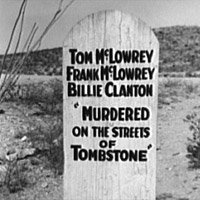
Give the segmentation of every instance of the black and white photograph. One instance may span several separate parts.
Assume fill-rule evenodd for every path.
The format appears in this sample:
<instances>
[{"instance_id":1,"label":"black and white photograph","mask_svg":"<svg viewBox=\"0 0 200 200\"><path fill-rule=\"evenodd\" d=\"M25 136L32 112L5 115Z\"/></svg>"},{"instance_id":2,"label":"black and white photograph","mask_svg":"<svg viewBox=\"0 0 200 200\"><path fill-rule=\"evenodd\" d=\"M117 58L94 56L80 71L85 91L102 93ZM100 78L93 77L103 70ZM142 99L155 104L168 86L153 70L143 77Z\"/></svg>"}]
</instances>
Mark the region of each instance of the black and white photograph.
<instances>
[{"instance_id":1,"label":"black and white photograph","mask_svg":"<svg viewBox=\"0 0 200 200\"><path fill-rule=\"evenodd\" d=\"M194 0L8 0L0 0L0 200L200 200L200 12L200 0Z\"/></svg>"}]
</instances>

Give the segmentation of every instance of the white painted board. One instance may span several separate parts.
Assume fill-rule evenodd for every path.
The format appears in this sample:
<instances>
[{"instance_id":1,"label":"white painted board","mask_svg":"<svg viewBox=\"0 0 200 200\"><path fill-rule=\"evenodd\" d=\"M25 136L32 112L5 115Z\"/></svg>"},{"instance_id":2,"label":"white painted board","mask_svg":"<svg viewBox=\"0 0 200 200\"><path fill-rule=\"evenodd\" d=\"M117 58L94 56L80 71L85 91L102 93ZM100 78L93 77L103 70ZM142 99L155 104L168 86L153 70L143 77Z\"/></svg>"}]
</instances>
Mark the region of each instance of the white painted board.
<instances>
[{"instance_id":1,"label":"white painted board","mask_svg":"<svg viewBox=\"0 0 200 200\"><path fill-rule=\"evenodd\" d=\"M129 14L123 13L119 11L102 11L88 16L74 26L68 34L65 41L63 49L63 74L64 96L64 138L65 160L64 187L64 200L155 200L156 168L156 137L158 82L158 67L159 45L152 31L145 23Z\"/></svg>"}]
</instances>

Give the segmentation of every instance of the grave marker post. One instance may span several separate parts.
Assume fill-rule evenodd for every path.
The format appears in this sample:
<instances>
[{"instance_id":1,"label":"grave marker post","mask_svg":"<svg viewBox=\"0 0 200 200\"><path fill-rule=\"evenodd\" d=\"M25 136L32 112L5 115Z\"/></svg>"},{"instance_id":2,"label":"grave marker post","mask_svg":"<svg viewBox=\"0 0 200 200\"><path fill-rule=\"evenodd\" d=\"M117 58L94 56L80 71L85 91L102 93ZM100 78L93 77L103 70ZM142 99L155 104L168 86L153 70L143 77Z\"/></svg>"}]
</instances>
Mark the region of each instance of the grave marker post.
<instances>
[{"instance_id":1,"label":"grave marker post","mask_svg":"<svg viewBox=\"0 0 200 200\"><path fill-rule=\"evenodd\" d=\"M156 168L156 133L158 82L158 61L159 47L158 42L150 28L139 19L135 19L132 15L123 13L119 11L102 11L88 16L76 24L68 34L63 47L63 73L64 95L64 138L65 160L64 187L64 200L151 200L155 199Z\"/></svg>"}]
</instances>

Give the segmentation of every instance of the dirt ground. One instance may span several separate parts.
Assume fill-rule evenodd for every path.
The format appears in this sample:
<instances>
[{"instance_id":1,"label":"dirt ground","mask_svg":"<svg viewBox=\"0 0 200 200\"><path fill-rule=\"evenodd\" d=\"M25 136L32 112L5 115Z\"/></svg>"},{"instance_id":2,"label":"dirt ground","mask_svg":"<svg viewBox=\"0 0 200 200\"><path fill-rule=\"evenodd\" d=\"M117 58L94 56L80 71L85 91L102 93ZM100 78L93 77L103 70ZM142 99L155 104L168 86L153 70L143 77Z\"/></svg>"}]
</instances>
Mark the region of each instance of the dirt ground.
<instances>
[{"instance_id":1,"label":"dirt ground","mask_svg":"<svg viewBox=\"0 0 200 200\"><path fill-rule=\"evenodd\" d=\"M188 167L188 158L186 158L187 150L187 137L191 137L191 133L189 129L189 125L182 120L189 114L200 111L200 105L199 103L200 93L197 92L186 96L174 96L172 101L159 104L158 115L157 151L157 185L156 190L157 200L200 200L200 170L190 169ZM6 200L60 200L63 198L62 185L62 175L55 177L52 171L44 167L42 163L32 166L29 170L29 184L22 190L15 193L10 193L4 186L0 186L0 200ZM20 113L20 109L26 109L17 104L13 106L13 102L8 102L2 104L0 109L6 110L5 114L0 114L0 152L6 152L10 147L21 145L22 141L14 137L19 127L25 128L24 121ZM27 109L23 112L33 112Z\"/></svg>"},{"instance_id":2,"label":"dirt ground","mask_svg":"<svg viewBox=\"0 0 200 200\"><path fill-rule=\"evenodd\" d=\"M59 200L63 198L63 194L62 181L63 180L62 176L55 176L52 170L44 165L42 161L34 162L34 164L30 164L30 159L24 159L22 164L26 167L26 175L27 183L25 187L21 189L16 192L12 193L9 192L5 185L0 186L0 199L3 200ZM28 107L24 107L23 105L19 105L13 102L5 103L1 104L1 109L6 110L5 114L1 114L0 117L1 126L0 127L0 150L1 154L6 152L10 149L20 149L27 148L29 144L25 140L25 142L20 140L22 139L14 137L20 132L27 128L27 124L21 111L24 113L28 114L33 112L33 110L29 110Z\"/></svg>"},{"instance_id":3,"label":"dirt ground","mask_svg":"<svg viewBox=\"0 0 200 200\"><path fill-rule=\"evenodd\" d=\"M188 158L186 158L187 150L186 148L187 144L187 137L191 137L188 124L182 120L189 114L200 109L199 104L199 98L198 94L196 94L187 99L180 99L180 102L173 103L169 105L163 107L158 110L158 123L157 146L157 187L156 187L158 199L168 200L169 199L196 200L200 200L200 170L190 169L188 167Z\"/></svg>"}]
</instances>

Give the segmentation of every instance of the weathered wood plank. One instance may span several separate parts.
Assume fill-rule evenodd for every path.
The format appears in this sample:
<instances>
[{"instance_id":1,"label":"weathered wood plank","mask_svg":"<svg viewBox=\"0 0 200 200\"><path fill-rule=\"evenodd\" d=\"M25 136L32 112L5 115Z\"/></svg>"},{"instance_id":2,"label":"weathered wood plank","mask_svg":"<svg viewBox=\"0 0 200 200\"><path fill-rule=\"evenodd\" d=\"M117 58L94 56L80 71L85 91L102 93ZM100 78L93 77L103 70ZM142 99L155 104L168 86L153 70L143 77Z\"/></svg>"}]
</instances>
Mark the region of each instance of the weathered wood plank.
<instances>
[{"instance_id":1,"label":"weathered wood plank","mask_svg":"<svg viewBox=\"0 0 200 200\"><path fill-rule=\"evenodd\" d=\"M158 57L159 51L158 42L150 28L140 20L135 18L131 15L123 13L119 11L103 11L88 16L73 27L67 36L63 49L64 116L64 135L65 157L64 192L64 200L151 200L155 199L156 160L156 137L158 69ZM107 155L105 161L103 155L97 156L96 162L92 156L90 161L86 155L88 149L102 151ZM98 54L103 49L108 55L108 59L103 63L97 63L101 60ZM88 128L87 136L80 137L76 137L79 133L79 128L83 126ZM125 63L123 55L123 50L131 54L131 59ZM86 80L83 77L87 69L94 70L90 79L87 73ZM130 160L129 151L138 155L136 159L138 161ZM94 112L99 109L101 112L101 119L95 119ZM80 87L86 92L79 95L77 91L78 85L84 85ZM94 126L98 126L98 137L94 137ZM115 137L120 129L125 134L121 137ZM112 146L103 148L103 144L109 144ZM99 133L103 126L104 136ZM88 58L88 63L81 63ZM107 138L105 127L108 127ZM73 64L74 55L77 59ZM104 73L107 65L109 70ZM106 113L103 120L102 112ZM81 148L71 145L81 145ZM73 53L71 49L78 49ZM116 112L119 117L114 117ZM122 157L117 158L118 153ZM84 56L87 51L88 56ZM120 63L111 63L115 61ZM102 56L102 59L107 57ZM109 75L106 81L107 74Z\"/></svg>"}]
</instances>

